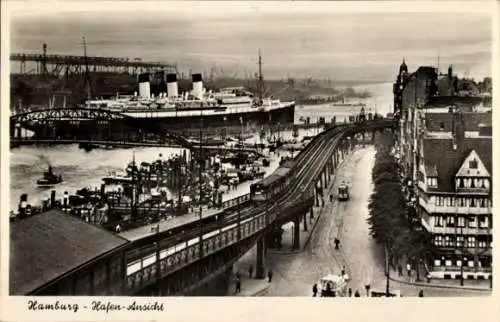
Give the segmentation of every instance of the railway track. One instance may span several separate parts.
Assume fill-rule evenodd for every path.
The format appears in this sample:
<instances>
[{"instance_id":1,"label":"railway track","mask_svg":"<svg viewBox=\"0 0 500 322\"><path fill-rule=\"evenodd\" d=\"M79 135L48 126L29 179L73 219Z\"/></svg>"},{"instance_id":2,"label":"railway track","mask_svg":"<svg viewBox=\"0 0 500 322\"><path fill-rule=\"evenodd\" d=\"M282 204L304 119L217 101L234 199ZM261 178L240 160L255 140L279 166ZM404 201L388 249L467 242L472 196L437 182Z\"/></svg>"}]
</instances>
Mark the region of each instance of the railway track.
<instances>
[{"instance_id":1,"label":"railway track","mask_svg":"<svg viewBox=\"0 0 500 322\"><path fill-rule=\"evenodd\" d=\"M315 137L305 149L296 157L293 168L294 184L283 192L276 202L264 203L256 207L250 202L243 209L224 215L220 218L215 219L216 215L203 219L202 225L198 222L191 223L188 227L182 226L166 232L166 237L161 243L163 249L159 252L165 252L167 256L171 251L176 251L176 245L183 248L199 243L201 228L202 240L206 239L219 233L234 228L247 222L267 211L274 210L276 206L285 209L291 207L300 199L305 191L310 188L311 184L315 184L318 176L345 133L342 126L322 133ZM142 267L150 265L156 262L156 255L157 245L151 244L128 253L127 257L130 261L128 263L127 275L133 274ZM326 149L329 153L324 153Z\"/></svg>"}]
</instances>

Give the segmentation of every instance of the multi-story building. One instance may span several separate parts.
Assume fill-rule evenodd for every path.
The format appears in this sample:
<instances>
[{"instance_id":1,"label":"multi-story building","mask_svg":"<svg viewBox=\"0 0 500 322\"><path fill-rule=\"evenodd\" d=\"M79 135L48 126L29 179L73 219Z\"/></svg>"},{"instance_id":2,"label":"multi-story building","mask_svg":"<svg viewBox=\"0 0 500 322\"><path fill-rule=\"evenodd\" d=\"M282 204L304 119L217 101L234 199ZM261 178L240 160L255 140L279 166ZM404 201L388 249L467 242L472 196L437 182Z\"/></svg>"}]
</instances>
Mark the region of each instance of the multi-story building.
<instances>
[{"instance_id":1,"label":"multi-story building","mask_svg":"<svg viewBox=\"0 0 500 322\"><path fill-rule=\"evenodd\" d=\"M447 75L438 76L428 68L422 67L413 74L404 73L405 65L403 71L404 82L395 96L399 104L401 131L398 147L402 167L410 188L408 197L414 200L424 228L432 234L433 241L438 251L427 264L432 276L442 278L491 278L492 208L491 190L492 184L492 125L491 100L472 92L464 95L463 90L457 87L459 81L453 76L451 66Z\"/></svg>"}]
</instances>

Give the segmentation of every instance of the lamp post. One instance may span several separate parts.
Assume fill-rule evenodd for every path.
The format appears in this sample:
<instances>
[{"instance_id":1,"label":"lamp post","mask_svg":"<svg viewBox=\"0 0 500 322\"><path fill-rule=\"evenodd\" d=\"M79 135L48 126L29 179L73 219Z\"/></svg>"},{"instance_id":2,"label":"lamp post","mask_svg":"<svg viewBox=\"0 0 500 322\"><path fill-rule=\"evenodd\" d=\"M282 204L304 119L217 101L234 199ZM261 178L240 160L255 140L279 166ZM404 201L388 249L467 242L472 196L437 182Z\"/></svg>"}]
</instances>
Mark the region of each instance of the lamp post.
<instances>
[{"instance_id":1,"label":"lamp post","mask_svg":"<svg viewBox=\"0 0 500 322\"><path fill-rule=\"evenodd\" d=\"M386 296L389 297L390 295L390 287L389 283L390 279L390 272L389 257L388 246L389 242L388 239L385 246L386 268Z\"/></svg>"},{"instance_id":2,"label":"lamp post","mask_svg":"<svg viewBox=\"0 0 500 322\"><path fill-rule=\"evenodd\" d=\"M463 257L463 261L461 263L461 272L460 285L463 286L464 284L464 264L467 260L467 258L465 257Z\"/></svg>"},{"instance_id":3,"label":"lamp post","mask_svg":"<svg viewBox=\"0 0 500 322\"><path fill-rule=\"evenodd\" d=\"M203 192L202 183L202 160L203 162L202 154L203 152L202 147L203 149L202 140L202 130L203 126L202 113L202 108L200 111L200 121L199 140L200 138L199 147L199 156L198 154L199 160L199 204L199 250L200 258L204 257L203 256L203 243L202 239L203 235L202 218L202 196Z\"/></svg>"}]
</instances>

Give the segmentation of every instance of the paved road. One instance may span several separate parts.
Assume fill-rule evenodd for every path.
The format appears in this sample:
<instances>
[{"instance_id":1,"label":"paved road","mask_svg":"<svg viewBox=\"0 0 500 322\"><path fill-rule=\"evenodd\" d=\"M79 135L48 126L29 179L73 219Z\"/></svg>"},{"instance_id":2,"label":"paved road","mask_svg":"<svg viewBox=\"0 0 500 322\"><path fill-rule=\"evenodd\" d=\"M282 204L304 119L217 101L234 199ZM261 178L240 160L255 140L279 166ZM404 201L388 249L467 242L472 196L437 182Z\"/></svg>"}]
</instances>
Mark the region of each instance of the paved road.
<instances>
[{"instance_id":1,"label":"paved road","mask_svg":"<svg viewBox=\"0 0 500 322\"><path fill-rule=\"evenodd\" d=\"M327 203L325 213L320 219L308 246L303 253L286 255L274 254L267 254L267 264L271 266L275 272L274 279L265 296L312 296L312 285L321 277L331 272L338 273L344 264L352 279L349 285L353 290L357 289L364 295L364 284L369 282L375 290L385 291L385 282L383 252L369 235L369 228L366 220L368 213L367 206L373 187L371 180L371 171L373 166L375 150L372 146L364 149L359 149L350 155L341 168L334 183L333 191L336 191L338 185L343 179L349 183L351 198L346 202ZM433 288L423 288L425 296L485 296L491 293L460 290ZM400 290L404 296L416 296L421 288L409 285L391 282L391 290ZM333 240L337 235L341 241L341 250L335 250Z\"/></svg>"}]
</instances>

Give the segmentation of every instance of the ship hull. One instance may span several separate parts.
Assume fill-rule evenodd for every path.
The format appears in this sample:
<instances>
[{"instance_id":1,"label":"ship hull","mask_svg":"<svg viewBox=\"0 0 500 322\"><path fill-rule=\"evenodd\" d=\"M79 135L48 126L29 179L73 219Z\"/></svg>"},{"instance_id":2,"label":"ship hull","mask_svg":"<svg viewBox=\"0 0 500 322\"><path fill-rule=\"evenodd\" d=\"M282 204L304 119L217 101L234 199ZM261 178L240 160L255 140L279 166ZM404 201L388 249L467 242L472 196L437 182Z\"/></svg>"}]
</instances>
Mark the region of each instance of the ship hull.
<instances>
[{"instance_id":1,"label":"ship hull","mask_svg":"<svg viewBox=\"0 0 500 322\"><path fill-rule=\"evenodd\" d=\"M106 120L52 120L48 122L34 122L30 124L23 124L22 126L34 132L34 137L39 139L72 140L80 139L85 140L121 140L134 139L139 136L171 133L186 137L197 137L201 128L204 133L208 133L214 136L228 135L246 132L260 131L262 127L277 126L285 127L293 124L295 115L295 103L283 103L278 107L262 110L257 108L237 110L233 109L224 111L198 112L182 113L176 113L134 112L123 113L126 117L122 119Z\"/></svg>"}]
</instances>

